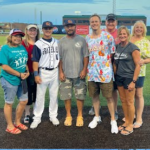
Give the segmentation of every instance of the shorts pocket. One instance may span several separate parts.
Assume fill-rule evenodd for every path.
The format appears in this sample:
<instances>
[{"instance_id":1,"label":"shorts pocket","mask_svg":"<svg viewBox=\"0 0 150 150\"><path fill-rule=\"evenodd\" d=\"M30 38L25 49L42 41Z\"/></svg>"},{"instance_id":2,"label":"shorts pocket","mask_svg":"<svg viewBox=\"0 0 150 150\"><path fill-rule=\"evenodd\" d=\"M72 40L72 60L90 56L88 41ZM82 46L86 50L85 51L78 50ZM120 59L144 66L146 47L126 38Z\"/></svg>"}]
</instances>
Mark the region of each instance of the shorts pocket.
<instances>
[{"instance_id":1,"label":"shorts pocket","mask_svg":"<svg viewBox=\"0 0 150 150\"><path fill-rule=\"evenodd\" d=\"M6 87L11 88L12 86L8 81L4 79L4 76L3 78L2 76L1 81L2 88Z\"/></svg>"},{"instance_id":2,"label":"shorts pocket","mask_svg":"<svg viewBox=\"0 0 150 150\"><path fill-rule=\"evenodd\" d=\"M1 78L1 82L3 90L4 90L4 96L5 102L10 103L10 104L13 103L14 100L16 95L17 89L18 86L14 86L12 85L7 81L3 78Z\"/></svg>"}]
</instances>

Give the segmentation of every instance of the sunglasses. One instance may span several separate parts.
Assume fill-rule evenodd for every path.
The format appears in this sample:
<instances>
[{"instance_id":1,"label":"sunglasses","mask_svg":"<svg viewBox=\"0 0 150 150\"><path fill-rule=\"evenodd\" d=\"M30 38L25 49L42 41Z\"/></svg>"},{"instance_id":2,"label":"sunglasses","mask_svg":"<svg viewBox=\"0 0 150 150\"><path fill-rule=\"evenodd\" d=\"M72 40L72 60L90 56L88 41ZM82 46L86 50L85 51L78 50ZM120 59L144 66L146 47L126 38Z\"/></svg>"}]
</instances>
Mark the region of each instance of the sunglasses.
<instances>
[{"instance_id":1,"label":"sunglasses","mask_svg":"<svg viewBox=\"0 0 150 150\"><path fill-rule=\"evenodd\" d=\"M46 27L42 29L46 30L50 30L54 28L51 27Z\"/></svg>"}]
</instances>

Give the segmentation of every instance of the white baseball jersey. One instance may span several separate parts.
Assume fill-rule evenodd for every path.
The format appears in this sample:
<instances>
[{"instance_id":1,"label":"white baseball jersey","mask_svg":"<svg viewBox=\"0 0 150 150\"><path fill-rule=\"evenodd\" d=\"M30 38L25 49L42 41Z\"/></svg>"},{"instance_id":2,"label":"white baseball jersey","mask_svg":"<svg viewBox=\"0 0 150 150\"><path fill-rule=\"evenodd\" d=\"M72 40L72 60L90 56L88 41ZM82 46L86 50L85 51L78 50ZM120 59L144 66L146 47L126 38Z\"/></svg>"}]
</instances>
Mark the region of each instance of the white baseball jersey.
<instances>
[{"instance_id":1,"label":"white baseball jersey","mask_svg":"<svg viewBox=\"0 0 150 150\"><path fill-rule=\"evenodd\" d=\"M58 44L58 40L53 38L49 39L50 40L46 40L42 38L40 39L35 43L32 53L32 61L39 62L39 68L56 68L58 66L59 62L59 57Z\"/></svg>"}]
</instances>

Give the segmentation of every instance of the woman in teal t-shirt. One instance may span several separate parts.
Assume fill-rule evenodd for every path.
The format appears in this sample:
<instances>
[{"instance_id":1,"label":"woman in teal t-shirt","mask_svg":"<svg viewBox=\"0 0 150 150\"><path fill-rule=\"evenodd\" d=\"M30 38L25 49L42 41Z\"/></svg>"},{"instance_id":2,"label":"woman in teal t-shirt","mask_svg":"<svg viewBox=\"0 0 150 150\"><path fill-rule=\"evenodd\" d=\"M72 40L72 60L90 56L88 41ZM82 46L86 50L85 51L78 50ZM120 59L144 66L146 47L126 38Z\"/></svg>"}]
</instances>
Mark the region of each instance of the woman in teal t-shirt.
<instances>
[{"instance_id":1,"label":"woman in teal t-shirt","mask_svg":"<svg viewBox=\"0 0 150 150\"><path fill-rule=\"evenodd\" d=\"M27 64L28 56L27 52L24 47L20 45L22 41L22 36L23 38L24 34L21 30L17 29L12 29L7 39L7 44L3 46L0 52L0 65L2 66L1 77L1 83L2 87L4 90L4 100L5 98L4 113L6 119L7 125L6 133L7 132L14 134L18 134L21 133L21 130L27 130L28 128L20 122L24 109L28 100L28 93L23 92L22 86L21 84L21 80L25 80L29 75ZM12 117L12 107L16 94L19 100L19 103L16 109L16 115L14 123L13 124Z\"/></svg>"}]
</instances>

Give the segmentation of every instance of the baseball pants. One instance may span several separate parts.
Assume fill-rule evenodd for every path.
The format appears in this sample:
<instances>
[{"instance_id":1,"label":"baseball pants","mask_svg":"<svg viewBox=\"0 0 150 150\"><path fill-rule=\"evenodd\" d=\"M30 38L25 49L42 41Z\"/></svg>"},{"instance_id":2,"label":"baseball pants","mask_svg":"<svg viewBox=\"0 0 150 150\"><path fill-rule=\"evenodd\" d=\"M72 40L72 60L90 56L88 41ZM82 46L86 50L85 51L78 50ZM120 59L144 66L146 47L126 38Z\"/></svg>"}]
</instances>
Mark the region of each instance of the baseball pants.
<instances>
[{"instance_id":1,"label":"baseball pants","mask_svg":"<svg viewBox=\"0 0 150 150\"><path fill-rule=\"evenodd\" d=\"M49 117L52 118L56 118L58 114L58 91L59 85L58 72L58 68L53 69L55 70L48 70L40 69L39 74L41 78L42 82L41 84L37 84L37 89L36 100L33 113L34 113L34 118L33 116L34 121L41 121L42 114L44 110L45 98L46 89L48 88L49 90L49 101L50 99L49 106Z\"/></svg>"}]
</instances>

